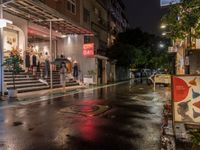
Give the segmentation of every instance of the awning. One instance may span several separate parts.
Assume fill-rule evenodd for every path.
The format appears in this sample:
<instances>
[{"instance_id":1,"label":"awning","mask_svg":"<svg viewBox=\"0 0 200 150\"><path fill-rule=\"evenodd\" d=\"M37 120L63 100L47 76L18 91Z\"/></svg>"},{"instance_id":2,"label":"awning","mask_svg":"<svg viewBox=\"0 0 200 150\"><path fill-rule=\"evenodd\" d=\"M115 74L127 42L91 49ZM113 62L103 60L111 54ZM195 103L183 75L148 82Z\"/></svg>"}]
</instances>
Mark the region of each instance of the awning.
<instances>
[{"instance_id":1,"label":"awning","mask_svg":"<svg viewBox=\"0 0 200 150\"><path fill-rule=\"evenodd\" d=\"M95 59L96 58L103 60L108 60L108 57L103 56L99 55L95 55Z\"/></svg>"},{"instance_id":2,"label":"awning","mask_svg":"<svg viewBox=\"0 0 200 150\"><path fill-rule=\"evenodd\" d=\"M82 27L74 22L70 20L65 16L61 14L55 10L47 6L38 0L11 0L4 3L4 11L5 11L15 16L17 16L25 19L30 21L31 22L44 26L49 28L49 21L52 21L52 29L62 33L63 34L93 34L93 32L86 29Z\"/></svg>"}]
</instances>

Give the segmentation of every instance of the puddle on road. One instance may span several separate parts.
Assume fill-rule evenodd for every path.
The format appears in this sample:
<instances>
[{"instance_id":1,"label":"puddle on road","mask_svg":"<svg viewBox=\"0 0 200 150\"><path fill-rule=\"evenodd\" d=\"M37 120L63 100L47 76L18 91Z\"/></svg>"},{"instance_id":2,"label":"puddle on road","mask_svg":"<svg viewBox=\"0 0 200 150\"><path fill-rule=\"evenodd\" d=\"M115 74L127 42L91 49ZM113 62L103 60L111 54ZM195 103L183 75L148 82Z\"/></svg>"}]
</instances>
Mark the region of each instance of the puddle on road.
<instances>
[{"instance_id":1,"label":"puddle on road","mask_svg":"<svg viewBox=\"0 0 200 150\"><path fill-rule=\"evenodd\" d=\"M109 106L105 105L74 105L72 106L63 108L59 111L62 113L70 113L86 116L97 116L109 110L110 108Z\"/></svg>"},{"instance_id":2,"label":"puddle on road","mask_svg":"<svg viewBox=\"0 0 200 150\"><path fill-rule=\"evenodd\" d=\"M138 95L140 96L135 96L130 99L137 100L147 101L151 101L155 98L154 97L148 96L144 96L140 95L142 96Z\"/></svg>"}]
</instances>

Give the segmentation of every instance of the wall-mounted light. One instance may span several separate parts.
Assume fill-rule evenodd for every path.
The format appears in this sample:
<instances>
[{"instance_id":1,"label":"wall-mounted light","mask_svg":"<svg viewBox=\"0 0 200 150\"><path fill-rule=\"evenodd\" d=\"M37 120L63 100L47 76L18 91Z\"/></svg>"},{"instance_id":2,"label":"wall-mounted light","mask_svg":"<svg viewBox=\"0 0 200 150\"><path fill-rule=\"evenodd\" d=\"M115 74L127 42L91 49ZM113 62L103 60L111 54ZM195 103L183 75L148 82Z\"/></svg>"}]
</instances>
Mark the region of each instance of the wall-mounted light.
<instances>
[{"instance_id":1,"label":"wall-mounted light","mask_svg":"<svg viewBox=\"0 0 200 150\"><path fill-rule=\"evenodd\" d=\"M13 22L9 20L5 19L0 19L0 28L6 27L8 23L9 24L13 24Z\"/></svg>"},{"instance_id":2,"label":"wall-mounted light","mask_svg":"<svg viewBox=\"0 0 200 150\"><path fill-rule=\"evenodd\" d=\"M67 37L67 35L63 35L60 37L65 38Z\"/></svg>"}]
</instances>

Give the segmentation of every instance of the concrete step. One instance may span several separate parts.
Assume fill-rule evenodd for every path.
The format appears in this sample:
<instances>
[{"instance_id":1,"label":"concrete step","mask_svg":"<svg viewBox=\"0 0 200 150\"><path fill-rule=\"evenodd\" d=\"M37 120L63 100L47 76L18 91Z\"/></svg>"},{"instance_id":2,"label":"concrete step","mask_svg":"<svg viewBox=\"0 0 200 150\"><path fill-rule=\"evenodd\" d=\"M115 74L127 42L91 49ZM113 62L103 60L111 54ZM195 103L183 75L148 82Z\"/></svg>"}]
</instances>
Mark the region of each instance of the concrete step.
<instances>
[{"instance_id":1,"label":"concrete step","mask_svg":"<svg viewBox=\"0 0 200 150\"><path fill-rule=\"evenodd\" d=\"M15 75L16 78L27 78L27 75L23 74L25 75ZM13 76L11 75L4 75L4 78L13 78Z\"/></svg>"},{"instance_id":2,"label":"concrete step","mask_svg":"<svg viewBox=\"0 0 200 150\"><path fill-rule=\"evenodd\" d=\"M35 79L36 80L29 80L15 81L16 86L18 84L25 84L38 83L39 81ZM7 85L12 85L14 83L11 81L6 82Z\"/></svg>"},{"instance_id":3,"label":"concrete step","mask_svg":"<svg viewBox=\"0 0 200 150\"><path fill-rule=\"evenodd\" d=\"M42 83L38 82L40 83L26 84L18 84L14 86L18 89L19 88L25 88L28 87L26 88L33 87L38 87L43 86L46 84ZM13 87L13 85L7 85L7 87L8 89Z\"/></svg>"},{"instance_id":4,"label":"concrete step","mask_svg":"<svg viewBox=\"0 0 200 150\"><path fill-rule=\"evenodd\" d=\"M67 81L66 86L75 86L80 84L76 82L75 82L68 82Z\"/></svg>"},{"instance_id":5,"label":"concrete step","mask_svg":"<svg viewBox=\"0 0 200 150\"><path fill-rule=\"evenodd\" d=\"M33 91L37 91L51 88L48 86L40 86L38 87L31 87L21 88L17 89L18 91L18 93L28 92Z\"/></svg>"},{"instance_id":6,"label":"concrete step","mask_svg":"<svg viewBox=\"0 0 200 150\"><path fill-rule=\"evenodd\" d=\"M4 76L8 75L12 75L12 72L4 72ZM30 74L25 72L20 72L19 75L25 75Z\"/></svg>"},{"instance_id":7,"label":"concrete step","mask_svg":"<svg viewBox=\"0 0 200 150\"><path fill-rule=\"evenodd\" d=\"M4 72L10 72L12 71L7 70L4 70ZM25 72L25 70L21 70L20 73L23 72Z\"/></svg>"},{"instance_id":8,"label":"concrete step","mask_svg":"<svg viewBox=\"0 0 200 150\"><path fill-rule=\"evenodd\" d=\"M37 80L37 79L32 77L30 78L15 78L15 81L20 81L33 80ZM4 78L4 81L7 82L12 82L12 78Z\"/></svg>"},{"instance_id":9,"label":"concrete step","mask_svg":"<svg viewBox=\"0 0 200 150\"><path fill-rule=\"evenodd\" d=\"M74 83L66 83L66 87L73 86L78 86L80 84L76 82ZM54 88L58 88L63 86L59 83L58 84L54 84L53 87Z\"/></svg>"}]
</instances>

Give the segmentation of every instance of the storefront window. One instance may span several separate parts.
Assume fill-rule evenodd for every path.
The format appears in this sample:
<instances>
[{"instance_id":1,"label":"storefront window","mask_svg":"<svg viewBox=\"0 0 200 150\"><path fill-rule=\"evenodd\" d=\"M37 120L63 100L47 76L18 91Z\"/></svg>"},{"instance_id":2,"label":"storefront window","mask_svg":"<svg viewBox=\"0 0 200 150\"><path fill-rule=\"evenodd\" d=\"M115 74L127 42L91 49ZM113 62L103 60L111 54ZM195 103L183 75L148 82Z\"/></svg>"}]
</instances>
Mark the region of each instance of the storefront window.
<instances>
[{"instance_id":1,"label":"storefront window","mask_svg":"<svg viewBox=\"0 0 200 150\"><path fill-rule=\"evenodd\" d=\"M4 55L5 57L8 56L9 52L13 49L17 49L19 45L18 41L19 37L18 39L19 34L18 31L13 30L9 29L4 29Z\"/></svg>"}]
</instances>

